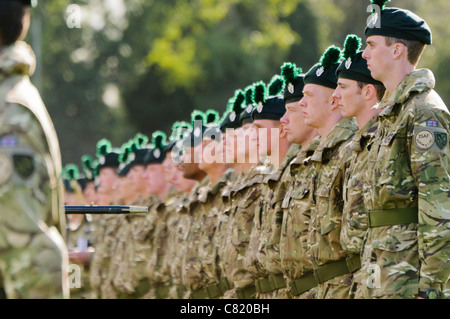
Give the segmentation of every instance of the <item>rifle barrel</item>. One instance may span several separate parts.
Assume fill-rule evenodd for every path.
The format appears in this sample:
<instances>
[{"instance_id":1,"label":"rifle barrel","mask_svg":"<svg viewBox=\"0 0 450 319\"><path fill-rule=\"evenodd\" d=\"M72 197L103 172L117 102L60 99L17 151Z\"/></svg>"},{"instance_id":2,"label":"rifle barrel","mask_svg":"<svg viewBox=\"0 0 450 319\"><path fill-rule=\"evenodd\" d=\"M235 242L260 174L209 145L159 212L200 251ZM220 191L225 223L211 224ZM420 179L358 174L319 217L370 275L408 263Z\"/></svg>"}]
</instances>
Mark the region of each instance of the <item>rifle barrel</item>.
<instances>
[{"instance_id":1,"label":"rifle barrel","mask_svg":"<svg viewBox=\"0 0 450 319\"><path fill-rule=\"evenodd\" d=\"M65 205L65 214L127 214L144 213L148 213L148 207L142 206L124 206L114 205L110 206L84 205Z\"/></svg>"}]
</instances>

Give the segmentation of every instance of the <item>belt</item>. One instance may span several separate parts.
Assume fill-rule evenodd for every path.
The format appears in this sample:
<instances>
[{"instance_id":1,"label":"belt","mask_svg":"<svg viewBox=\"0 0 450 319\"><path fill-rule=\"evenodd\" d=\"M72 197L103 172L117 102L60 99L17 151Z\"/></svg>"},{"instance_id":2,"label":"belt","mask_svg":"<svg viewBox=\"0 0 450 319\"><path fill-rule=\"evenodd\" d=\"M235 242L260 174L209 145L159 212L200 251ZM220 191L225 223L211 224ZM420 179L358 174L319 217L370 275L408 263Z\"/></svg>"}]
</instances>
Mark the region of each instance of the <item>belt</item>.
<instances>
[{"instance_id":1,"label":"belt","mask_svg":"<svg viewBox=\"0 0 450 319\"><path fill-rule=\"evenodd\" d=\"M400 208L389 210L377 210L369 211L369 228L395 225L418 223L418 207L411 207L409 208Z\"/></svg>"},{"instance_id":2,"label":"belt","mask_svg":"<svg viewBox=\"0 0 450 319\"><path fill-rule=\"evenodd\" d=\"M316 268L311 272L304 275L297 279L293 280L289 283L291 290L292 294L296 296L313 288L320 284L336 277L351 273L357 270L361 267L361 263L359 255L349 255L348 257L322 265Z\"/></svg>"},{"instance_id":3,"label":"belt","mask_svg":"<svg viewBox=\"0 0 450 319\"><path fill-rule=\"evenodd\" d=\"M256 288L254 284L252 284L248 286L243 288L236 288L237 298L240 299L254 299L256 292Z\"/></svg>"},{"instance_id":4,"label":"belt","mask_svg":"<svg viewBox=\"0 0 450 319\"><path fill-rule=\"evenodd\" d=\"M286 287L286 284L284 279L283 274L277 274L273 275L273 274L256 280L255 283L256 291L259 293L265 293L274 291L278 289Z\"/></svg>"},{"instance_id":5,"label":"belt","mask_svg":"<svg viewBox=\"0 0 450 319\"><path fill-rule=\"evenodd\" d=\"M201 287L197 289L190 294L190 299L206 299L208 296L206 290L203 288L205 287Z\"/></svg>"},{"instance_id":6,"label":"belt","mask_svg":"<svg viewBox=\"0 0 450 319\"><path fill-rule=\"evenodd\" d=\"M170 285L171 284L163 284L155 288L155 295L157 299L166 299L169 293Z\"/></svg>"},{"instance_id":7,"label":"belt","mask_svg":"<svg viewBox=\"0 0 450 319\"><path fill-rule=\"evenodd\" d=\"M151 284L149 280L147 279L141 279L139 283L135 289L134 293L130 294L123 292L118 293L118 299L138 299L142 297L148 292L149 292L151 288Z\"/></svg>"},{"instance_id":8,"label":"belt","mask_svg":"<svg viewBox=\"0 0 450 319\"><path fill-rule=\"evenodd\" d=\"M232 287L226 277L223 277L220 281L219 283L213 283L200 288L191 293L191 299L204 299L208 298L213 299L222 296L225 292L226 291L232 288Z\"/></svg>"}]
</instances>

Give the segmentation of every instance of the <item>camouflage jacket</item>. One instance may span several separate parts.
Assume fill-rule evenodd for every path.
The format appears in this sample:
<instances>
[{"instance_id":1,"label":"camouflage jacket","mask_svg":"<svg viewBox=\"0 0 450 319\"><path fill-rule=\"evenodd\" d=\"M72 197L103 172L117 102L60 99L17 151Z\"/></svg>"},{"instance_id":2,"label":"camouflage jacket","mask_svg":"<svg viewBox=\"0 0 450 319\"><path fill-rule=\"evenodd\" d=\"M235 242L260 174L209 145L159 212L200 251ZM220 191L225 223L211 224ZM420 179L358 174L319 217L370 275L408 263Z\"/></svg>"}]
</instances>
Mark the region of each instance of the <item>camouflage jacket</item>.
<instances>
[{"instance_id":1,"label":"camouflage jacket","mask_svg":"<svg viewBox=\"0 0 450 319\"><path fill-rule=\"evenodd\" d=\"M398 209L413 208L418 209L418 223L410 223L398 225L375 227L369 229L363 252L363 268L378 266L380 271L380 289L364 289L363 297L409 297L416 296L420 288L426 290L432 288L441 292L450 275L450 248L449 244L450 236L449 226L450 210L450 158L449 141L450 117L447 107L434 90L435 81L432 72L422 68L407 75L391 95L386 94L379 106L383 111L379 114L380 122L369 154L368 165L366 169L368 182L367 194L365 194L365 204L368 210L381 210L393 213Z\"/></svg>"},{"instance_id":2,"label":"camouflage jacket","mask_svg":"<svg viewBox=\"0 0 450 319\"><path fill-rule=\"evenodd\" d=\"M261 183L265 176L261 173L265 170L265 166L256 165L245 174L240 175L233 185L234 186L230 194L231 202L229 219L227 223L228 233L225 243L223 257L221 261L223 270L228 280L233 284L235 288L243 288L254 283L255 277L251 274L256 272L244 266L244 260L249 243L253 220L255 212L261 209Z\"/></svg>"},{"instance_id":3,"label":"camouflage jacket","mask_svg":"<svg viewBox=\"0 0 450 319\"><path fill-rule=\"evenodd\" d=\"M200 243L203 225L203 217L202 202L199 200L203 193L207 191L210 186L209 178L207 175L201 182L196 185L189 195L188 212L191 218L191 224L187 233L184 254L182 263L183 265L182 269L183 283L189 290L194 291L202 286L204 274L203 267L199 255Z\"/></svg>"},{"instance_id":4,"label":"camouflage jacket","mask_svg":"<svg viewBox=\"0 0 450 319\"><path fill-rule=\"evenodd\" d=\"M199 257L203 267L205 284L216 283L220 282L221 278L221 273L218 264L218 256L214 238L216 233L216 228L218 224L218 219L222 212L223 208L223 203L221 193L223 189L233 182L236 176L233 169L227 169L221 177L218 182L206 189L200 194L199 199L202 204L201 206L203 219L203 226L201 230L199 248Z\"/></svg>"},{"instance_id":5,"label":"camouflage jacket","mask_svg":"<svg viewBox=\"0 0 450 319\"><path fill-rule=\"evenodd\" d=\"M255 249L256 255L258 262L265 273L273 274L282 273L280 262L280 256L279 245L283 215L283 210L281 206L287 188L291 182L291 178L288 164L295 158L300 151L301 147L293 143L281 162L279 167L271 174L267 178L262 186L262 190L263 206L259 214L255 215L251 243L253 238L256 238Z\"/></svg>"},{"instance_id":6,"label":"camouflage jacket","mask_svg":"<svg viewBox=\"0 0 450 319\"><path fill-rule=\"evenodd\" d=\"M312 269L312 265L307 257L307 247L306 242L308 227L311 216L311 211L313 204L310 189L316 172L313 168L311 158L320 141L320 136L318 136L305 148L300 151L297 155L290 163L288 169L291 176L291 181L288 185L285 195L281 204L283 211L283 218L281 227L280 244L280 259L283 272L288 280L295 279Z\"/></svg>"},{"instance_id":7,"label":"camouflage jacket","mask_svg":"<svg viewBox=\"0 0 450 319\"><path fill-rule=\"evenodd\" d=\"M364 204L364 193L368 186L364 179L368 158L368 150L371 146L371 141L378 126L378 118L374 117L361 129L357 132L348 146L351 151L351 157L345 172L345 177L343 191L343 198L344 202L342 218L341 233L341 238L340 240L342 248L349 254L361 254L362 244L368 228L368 219L367 210Z\"/></svg>"},{"instance_id":8,"label":"camouflage jacket","mask_svg":"<svg viewBox=\"0 0 450 319\"><path fill-rule=\"evenodd\" d=\"M316 172L316 176L312 185L314 204L314 208L311 214L311 220L308 231L308 247L309 257L315 267L325 264L329 262L338 260L346 256L346 252L342 248L340 244L340 235L342 219L343 203L342 194L346 163L348 160L348 151L347 144L358 128L354 119L342 119L322 141L314 153L311 159L313 161Z\"/></svg>"},{"instance_id":9,"label":"camouflage jacket","mask_svg":"<svg viewBox=\"0 0 450 319\"><path fill-rule=\"evenodd\" d=\"M35 70L35 57L30 47L25 43L20 41L10 46L0 48L0 235L0 267L4 281L8 286L4 287L9 298L60 298L69 296L67 270L69 265L67 248L65 242L65 220L63 190L61 175L61 157L58 140L53 124L37 90L31 83L29 77ZM42 261L40 256L47 256Z\"/></svg>"}]
</instances>

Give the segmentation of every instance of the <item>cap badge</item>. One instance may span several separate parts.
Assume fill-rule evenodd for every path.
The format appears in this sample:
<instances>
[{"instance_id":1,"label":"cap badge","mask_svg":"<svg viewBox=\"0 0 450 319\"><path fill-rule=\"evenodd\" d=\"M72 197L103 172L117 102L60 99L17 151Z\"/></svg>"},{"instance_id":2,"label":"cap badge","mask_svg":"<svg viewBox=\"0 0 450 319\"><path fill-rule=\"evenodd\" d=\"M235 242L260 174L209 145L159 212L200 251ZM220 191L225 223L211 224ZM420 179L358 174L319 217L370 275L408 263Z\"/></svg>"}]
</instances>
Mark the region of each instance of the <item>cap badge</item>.
<instances>
[{"instance_id":1,"label":"cap badge","mask_svg":"<svg viewBox=\"0 0 450 319\"><path fill-rule=\"evenodd\" d=\"M321 67L317 69L316 73L317 77L320 77L324 72L324 68L322 65Z\"/></svg>"},{"instance_id":2,"label":"cap badge","mask_svg":"<svg viewBox=\"0 0 450 319\"><path fill-rule=\"evenodd\" d=\"M291 94L293 94L295 89L293 84L291 83L289 83L288 86L288 92Z\"/></svg>"}]
</instances>

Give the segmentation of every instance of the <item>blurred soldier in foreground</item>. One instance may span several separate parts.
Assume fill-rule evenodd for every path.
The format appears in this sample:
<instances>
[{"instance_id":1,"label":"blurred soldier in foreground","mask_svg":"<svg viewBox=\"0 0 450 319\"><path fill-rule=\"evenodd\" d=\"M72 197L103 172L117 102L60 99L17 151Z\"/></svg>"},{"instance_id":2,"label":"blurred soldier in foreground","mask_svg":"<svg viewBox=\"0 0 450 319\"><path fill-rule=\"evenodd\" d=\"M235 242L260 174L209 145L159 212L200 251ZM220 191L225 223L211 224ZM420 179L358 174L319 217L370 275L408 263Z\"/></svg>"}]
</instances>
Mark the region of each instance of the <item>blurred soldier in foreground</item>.
<instances>
[{"instance_id":1,"label":"blurred soldier in foreground","mask_svg":"<svg viewBox=\"0 0 450 319\"><path fill-rule=\"evenodd\" d=\"M0 275L3 289L7 298L69 298L67 273L68 269L68 251L61 234L65 234L65 222L60 149L53 124L36 88L30 82L29 77L35 70L35 57L30 47L21 41L27 33L31 17L25 5L30 5L30 1L0 0L0 7L0 213Z\"/></svg>"}]
</instances>

